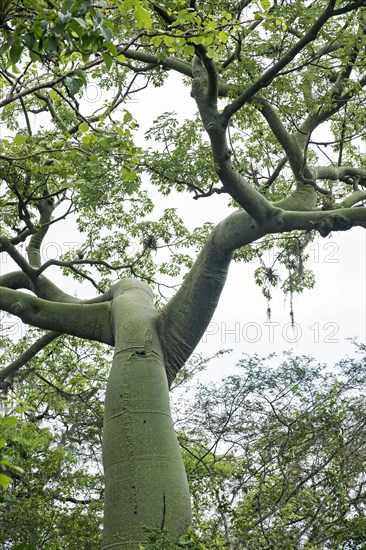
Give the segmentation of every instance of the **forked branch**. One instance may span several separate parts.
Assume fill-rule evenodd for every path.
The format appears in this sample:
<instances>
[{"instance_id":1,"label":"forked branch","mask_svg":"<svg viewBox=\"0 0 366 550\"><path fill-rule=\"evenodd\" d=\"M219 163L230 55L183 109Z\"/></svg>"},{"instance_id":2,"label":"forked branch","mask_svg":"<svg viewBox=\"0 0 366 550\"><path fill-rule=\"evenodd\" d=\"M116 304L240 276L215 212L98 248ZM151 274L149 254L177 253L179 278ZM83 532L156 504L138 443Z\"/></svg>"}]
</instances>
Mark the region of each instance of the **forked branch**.
<instances>
[{"instance_id":1,"label":"forked branch","mask_svg":"<svg viewBox=\"0 0 366 550\"><path fill-rule=\"evenodd\" d=\"M304 36L300 39L270 68L266 71L231 103L226 106L223 112L223 119L226 125L232 116L239 110L262 89L268 86L281 70L285 67L311 42L316 39L319 32L325 24L334 14L334 7L337 0L330 0L327 7L321 15Z\"/></svg>"},{"instance_id":2,"label":"forked branch","mask_svg":"<svg viewBox=\"0 0 366 550\"><path fill-rule=\"evenodd\" d=\"M231 152L228 145L226 134L226 127L222 118L218 111L216 99L213 95L212 84L213 76L210 77L202 60L196 55L193 62L193 75L192 90L191 94L194 98L197 104L203 124L210 138L213 157L217 173L225 189L252 217L255 222L262 223L275 213L275 208L254 188L245 179L234 167L231 161ZM213 71L212 66L208 70Z\"/></svg>"}]
</instances>

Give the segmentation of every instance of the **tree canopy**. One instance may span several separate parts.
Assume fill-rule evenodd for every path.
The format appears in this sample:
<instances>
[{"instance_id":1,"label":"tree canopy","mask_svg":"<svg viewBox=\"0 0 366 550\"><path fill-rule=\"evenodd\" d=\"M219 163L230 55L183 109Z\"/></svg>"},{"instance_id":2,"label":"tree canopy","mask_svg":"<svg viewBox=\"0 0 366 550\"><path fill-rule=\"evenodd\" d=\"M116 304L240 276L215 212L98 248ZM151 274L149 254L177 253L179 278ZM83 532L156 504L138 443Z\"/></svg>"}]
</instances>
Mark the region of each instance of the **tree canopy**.
<instances>
[{"instance_id":1,"label":"tree canopy","mask_svg":"<svg viewBox=\"0 0 366 550\"><path fill-rule=\"evenodd\" d=\"M141 526L170 531L171 540L177 540L190 522L189 498L185 474L170 417L167 392L193 352L215 311L231 260L260 259L255 278L269 302L275 285L290 295L312 287L315 276L305 266L306 248L315 236L366 226L366 158L362 151L365 135L365 8L363 0L250 0L215 2L180 0L62 1L0 0L0 90L1 126L0 159L1 253L12 259L17 271L0 273L0 309L36 328L14 345L4 335L4 363L0 376L10 409L29 417L24 440L13 439L14 463L5 457L2 485L11 487L7 469L26 466L28 453L44 455L55 473L68 462L62 489L37 473L41 467L34 466L39 489L45 483L64 496L59 506L60 532L75 520L64 512L67 501L74 503L75 518L84 503L65 489L74 476L73 447L60 447L50 391L63 400L64 438L68 439L78 411L67 397L75 395L87 404L96 394L95 411L101 415L100 397L106 372L103 344L116 348L106 394L104 437L107 524L103 546L145 543ZM175 73L178 103L191 96L198 107L196 116L182 122L173 112L162 112L141 141L138 116L130 113L129 103L148 87L158 88L163 103L167 74ZM181 193L206 206L218 197L231 209L228 217L191 228L180 215L179 202ZM66 220L78 227L81 242L55 259L44 259L41 249L49 227ZM54 267L93 290L85 301L67 293L56 282ZM76 438L86 442L85 459L76 458L85 468L99 433L88 423L88 404L82 412L85 422ZM91 480L81 467L77 483L90 504L103 493L98 473ZM129 501L131 533L116 526L122 498ZM98 503L82 526L98 540ZM73 349L72 378L54 370ZM270 248L276 250L276 263L266 264L263 253ZM236 526L244 532L251 517L247 510ZM4 419L5 432L15 428L16 414ZM39 354L56 353L49 366L39 362ZM150 474L144 477L143 458L151 452ZM283 469L290 486L302 480ZM161 211L159 199L170 196L172 204ZM276 266L283 264L288 274L281 282ZM144 409L150 414L138 426L134 423ZM171 480L179 469L179 481L170 494ZM101 94L97 102L89 101L92 89ZM51 428L43 427L42 420L51 420ZM31 436L40 425L40 438ZM128 448L127 459L118 450ZM262 490L272 492L270 481ZM267 525L259 514L261 530ZM44 405L44 392L52 403ZM128 484L135 475L139 482ZM85 340L93 341L90 351ZM47 456L48 444L54 454ZM277 487L278 471L272 485Z\"/></svg>"}]
</instances>

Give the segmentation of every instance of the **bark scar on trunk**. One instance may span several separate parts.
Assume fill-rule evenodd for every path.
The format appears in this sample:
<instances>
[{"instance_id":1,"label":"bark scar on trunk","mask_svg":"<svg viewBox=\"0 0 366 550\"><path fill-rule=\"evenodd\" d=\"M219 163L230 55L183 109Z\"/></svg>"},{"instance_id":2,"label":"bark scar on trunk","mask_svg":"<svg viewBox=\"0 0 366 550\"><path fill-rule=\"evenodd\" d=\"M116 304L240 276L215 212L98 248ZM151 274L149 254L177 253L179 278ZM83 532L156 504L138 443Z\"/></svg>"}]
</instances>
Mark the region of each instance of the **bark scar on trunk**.
<instances>
[{"instance_id":1,"label":"bark scar on trunk","mask_svg":"<svg viewBox=\"0 0 366 550\"><path fill-rule=\"evenodd\" d=\"M164 492L163 497L163 514L161 527L161 531L165 530L164 529L165 522L166 510L166 496Z\"/></svg>"}]
</instances>

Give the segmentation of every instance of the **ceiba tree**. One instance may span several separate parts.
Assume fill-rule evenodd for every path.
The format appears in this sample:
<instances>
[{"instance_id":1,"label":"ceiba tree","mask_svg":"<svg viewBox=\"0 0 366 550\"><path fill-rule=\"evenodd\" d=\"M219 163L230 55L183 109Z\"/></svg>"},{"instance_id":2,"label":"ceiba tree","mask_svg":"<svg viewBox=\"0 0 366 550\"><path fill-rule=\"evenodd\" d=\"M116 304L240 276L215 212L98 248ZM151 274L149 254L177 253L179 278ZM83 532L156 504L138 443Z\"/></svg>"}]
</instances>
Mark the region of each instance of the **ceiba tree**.
<instances>
[{"instance_id":1,"label":"ceiba tree","mask_svg":"<svg viewBox=\"0 0 366 550\"><path fill-rule=\"evenodd\" d=\"M41 350L63 333L114 346L114 357L106 391L103 436L105 495L103 548L136 548L147 543L149 529L166 531L173 542L188 529L191 518L189 489L169 407L169 387L194 350L215 311L233 257L246 259L253 243L267 236L295 235L301 250L315 233L326 237L331 232L366 226L365 161L358 148L364 134L365 66L365 16L363 0L274 1L225 1L217 4L191 0L153 2L140 0L102 1L98 7L85 0L46 2L1 2L1 115L11 132L1 142L2 209L0 251L10 256L19 269L1 275L0 309L47 332L0 374L2 380L10 379ZM146 152L132 142L136 123L126 107L126 100L148 84L161 86L169 70L185 76L198 109L199 118L180 125L171 113L160 117L148 135L165 146ZM140 175L145 172L163 195L182 190L201 200L221 193L230 199L233 212L208 231L208 225L189 234L173 210L168 208L157 223L147 218L154 210L148 186L141 184ZM154 303L154 251L174 245L178 248L198 244L201 249L193 263L189 256L173 250L170 264L162 262L159 272L176 276L183 265L190 268L177 292L165 303ZM74 215L85 238L83 245L59 259L42 262L42 244L50 225ZM86 301L65 293L44 272L57 265L80 280L94 284L99 295ZM108 98L92 112L81 96L94 79ZM293 269L288 282L290 292L310 283ZM129 238L141 238L141 249L132 255L128 252ZM270 267L262 273L271 284L276 277ZM107 93L114 86L113 99Z\"/></svg>"}]
</instances>

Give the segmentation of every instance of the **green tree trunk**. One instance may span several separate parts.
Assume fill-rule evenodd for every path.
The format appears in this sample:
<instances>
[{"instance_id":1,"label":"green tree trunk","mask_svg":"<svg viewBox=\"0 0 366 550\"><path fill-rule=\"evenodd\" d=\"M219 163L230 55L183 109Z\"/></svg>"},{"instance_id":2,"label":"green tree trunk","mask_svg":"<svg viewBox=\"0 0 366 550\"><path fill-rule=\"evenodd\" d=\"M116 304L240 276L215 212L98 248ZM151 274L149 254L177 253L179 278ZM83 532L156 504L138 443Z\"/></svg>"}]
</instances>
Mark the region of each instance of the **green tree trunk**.
<instances>
[{"instance_id":1,"label":"green tree trunk","mask_svg":"<svg viewBox=\"0 0 366 550\"><path fill-rule=\"evenodd\" d=\"M190 495L181 453L172 422L169 401L169 392L162 350L159 337L157 312L154 308L152 290L143 283L129 279L121 282L115 295L112 307L112 320L115 343L115 353L106 392L103 443L103 456L105 476L105 514L102 550L114 548L132 550L147 542L148 536L145 526L161 531L165 529L172 540L177 540L187 529L191 521Z\"/></svg>"}]
</instances>

